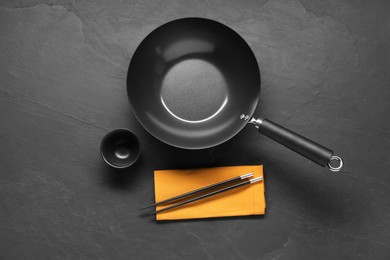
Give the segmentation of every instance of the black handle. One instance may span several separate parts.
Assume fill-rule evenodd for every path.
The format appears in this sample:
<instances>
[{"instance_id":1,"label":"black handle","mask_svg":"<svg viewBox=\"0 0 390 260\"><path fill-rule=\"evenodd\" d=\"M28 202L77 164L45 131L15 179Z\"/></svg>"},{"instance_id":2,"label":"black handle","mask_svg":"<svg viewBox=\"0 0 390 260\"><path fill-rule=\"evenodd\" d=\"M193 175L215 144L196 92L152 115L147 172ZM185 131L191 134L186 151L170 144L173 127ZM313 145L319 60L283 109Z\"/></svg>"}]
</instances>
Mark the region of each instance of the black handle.
<instances>
[{"instance_id":1,"label":"black handle","mask_svg":"<svg viewBox=\"0 0 390 260\"><path fill-rule=\"evenodd\" d=\"M333 155L333 151L321 145L306 138L283 127L269 120L265 119L260 121L260 123L256 124L258 126L259 132L266 136L298 153L323 167L328 165L328 167L332 170L330 163ZM341 170L342 162L340 158L340 168Z\"/></svg>"}]
</instances>

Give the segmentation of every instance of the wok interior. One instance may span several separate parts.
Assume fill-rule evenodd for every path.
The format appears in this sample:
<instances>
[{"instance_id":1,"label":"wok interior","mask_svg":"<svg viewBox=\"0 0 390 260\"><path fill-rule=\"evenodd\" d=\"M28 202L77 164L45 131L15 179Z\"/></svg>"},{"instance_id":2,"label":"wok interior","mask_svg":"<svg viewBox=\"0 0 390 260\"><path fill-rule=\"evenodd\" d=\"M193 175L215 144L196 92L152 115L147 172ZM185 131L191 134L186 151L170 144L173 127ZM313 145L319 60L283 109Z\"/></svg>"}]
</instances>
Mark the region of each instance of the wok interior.
<instances>
[{"instance_id":1,"label":"wok interior","mask_svg":"<svg viewBox=\"0 0 390 260\"><path fill-rule=\"evenodd\" d=\"M187 18L170 22L158 28L145 38L136 51L130 63L127 80L128 96L134 112L141 124L153 135L159 139L173 146L190 149L198 149L210 147L222 143L236 134L244 127L246 121L240 119L241 114L252 115L257 104L260 90L260 74L256 59L250 48L240 36L229 28L215 21L198 18Z\"/></svg>"}]
</instances>

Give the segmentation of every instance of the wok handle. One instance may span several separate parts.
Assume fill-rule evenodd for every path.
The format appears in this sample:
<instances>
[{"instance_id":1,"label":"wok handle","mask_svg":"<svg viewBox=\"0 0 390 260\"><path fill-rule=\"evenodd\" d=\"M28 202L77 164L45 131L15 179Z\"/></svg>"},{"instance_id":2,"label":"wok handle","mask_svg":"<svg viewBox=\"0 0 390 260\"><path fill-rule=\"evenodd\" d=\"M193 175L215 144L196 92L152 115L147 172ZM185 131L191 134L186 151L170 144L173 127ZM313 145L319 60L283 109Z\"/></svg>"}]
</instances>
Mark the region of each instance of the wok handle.
<instances>
[{"instance_id":1,"label":"wok handle","mask_svg":"<svg viewBox=\"0 0 390 260\"><path fill-rule=\"evenodd\" d=\"M293 132L271 121L266 119L255 119L251 118L250 123L254 123L259 132L268 137L290 149L307 158L323 167L327 166L332 171L336 172L341 170L343 163L341 158L333 155L333 151L296 133ZM338 161L339 165L335 167L331 165L331 161L335 161L333 160Z\"/></svg>"}]
</instances>

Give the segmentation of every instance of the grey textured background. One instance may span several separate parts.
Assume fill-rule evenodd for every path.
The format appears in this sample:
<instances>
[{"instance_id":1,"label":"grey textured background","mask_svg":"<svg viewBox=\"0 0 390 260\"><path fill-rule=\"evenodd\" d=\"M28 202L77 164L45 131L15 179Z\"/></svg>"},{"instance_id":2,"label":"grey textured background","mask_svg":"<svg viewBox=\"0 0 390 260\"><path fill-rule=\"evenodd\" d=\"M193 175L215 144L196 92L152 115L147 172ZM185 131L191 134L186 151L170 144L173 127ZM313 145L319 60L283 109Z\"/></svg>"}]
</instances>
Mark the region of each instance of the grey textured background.
<instances>
[{"instance_id":1,"label":"grey textured background","mask_svg":"<svg viewBox=\"0 0 390 260\"><path fill-rule=\"evenodd\" d=\"M219 1L66 1L0 1L0 254L1 259L257 259L390 259L390 172L390 1L317 0ZM198 16L218 20L233 28L247 40L258 58L262 75L262 93L256 115L261 115L292 129L329 147L344 158L346 166L343 173L333 174L259 135L256 130L249 126L231 140L217 147L200 151L186 151L167 146L149 135L134 118L127 100L125 83L128 63L138 44L153 29L170 20L189 16ZM181 168L252 164L265 163L267 214L263 217L234 218L157 223L153 219L139 215L137 207L153 201L153 169ZM143 155L134 167L120 172L114 171L104 165L99 154L100 140L111 128L128 127L140 137Z\"/></svg>"}]
</instances>

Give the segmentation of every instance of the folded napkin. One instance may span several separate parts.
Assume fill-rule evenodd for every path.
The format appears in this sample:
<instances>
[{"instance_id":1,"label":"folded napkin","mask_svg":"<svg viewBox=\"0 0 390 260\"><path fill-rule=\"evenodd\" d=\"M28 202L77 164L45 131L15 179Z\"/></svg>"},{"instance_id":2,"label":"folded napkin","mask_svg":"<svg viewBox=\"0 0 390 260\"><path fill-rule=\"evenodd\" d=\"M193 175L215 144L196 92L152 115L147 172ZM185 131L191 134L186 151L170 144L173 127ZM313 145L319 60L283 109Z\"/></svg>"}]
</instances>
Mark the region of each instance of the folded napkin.
<instances>
[{"instance_id":1,"label":"folded napkin","mask_svg":"<svg viewBox=\"0 0 390 260\"><path fill-rule=\"evenodd\" d=\"M264 179L262 181L247 185L212 196L165 212L157 213L156 220L173 220L184 219L207 218L231 216L262 215L265 213ZM252 166L243 166L221 167L198 169L176 170L158 170L154 171L155 190L155 196L156 202L193 190L228 179L252 172L255 176L252 178L263 176L263 165L254 165ZM161 205L156 207L157 211L171 204Z\"/></svg>"}]
</instances>

